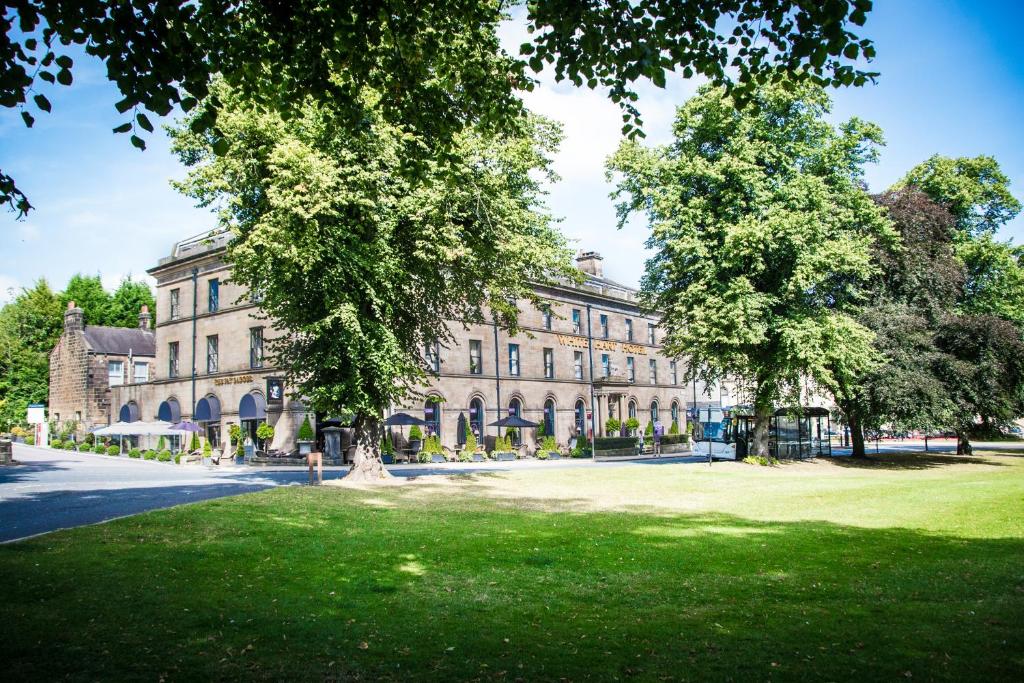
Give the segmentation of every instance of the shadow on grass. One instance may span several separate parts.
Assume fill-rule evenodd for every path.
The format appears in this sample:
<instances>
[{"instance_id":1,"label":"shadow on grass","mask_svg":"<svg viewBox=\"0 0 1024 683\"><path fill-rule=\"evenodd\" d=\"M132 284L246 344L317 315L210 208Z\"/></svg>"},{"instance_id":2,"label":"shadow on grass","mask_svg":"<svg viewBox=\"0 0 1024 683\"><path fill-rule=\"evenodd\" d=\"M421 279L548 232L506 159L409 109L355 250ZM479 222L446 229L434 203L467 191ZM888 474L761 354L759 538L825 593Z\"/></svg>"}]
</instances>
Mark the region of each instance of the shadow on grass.
<instances>
[{"instance_id":1,"label":"shadow on grass","mask_svg":"<svg viewBox=\"0 0 1024 683\"><path fill-rule=\"evenodd\" d=\"M962 539L903 529L867 529L816 521L766 523L732 515L573 511L579 501L527 498L526 509L498 507L488 493L490 473L467 476L455 495L424 495L417 487L375 491L290 488L158 512L0 547L0 674L7 680L78 678L469 680L613 680L634 676L644 680L708 679L725 680L1020 680L1023 671L1024 543L1020 538Z\"/></svg>"},{"instance_id":2,"label":"shadow on grass","mask_svg":"<svg viewBox=\"0 0 1024 683\"><path fill-rule=\"evenodd\" d=\"M864 458L857 458L849 456L827 457L821 459L840 467L862 469L921 470L956 465L984 465L996 467L1004 466L1003 463L987 459L981 454L970 456L960 456L953 454L937 452L914 451L916 452L883 452L878 454L870 453Z\"/></svg>"}]
</instances>

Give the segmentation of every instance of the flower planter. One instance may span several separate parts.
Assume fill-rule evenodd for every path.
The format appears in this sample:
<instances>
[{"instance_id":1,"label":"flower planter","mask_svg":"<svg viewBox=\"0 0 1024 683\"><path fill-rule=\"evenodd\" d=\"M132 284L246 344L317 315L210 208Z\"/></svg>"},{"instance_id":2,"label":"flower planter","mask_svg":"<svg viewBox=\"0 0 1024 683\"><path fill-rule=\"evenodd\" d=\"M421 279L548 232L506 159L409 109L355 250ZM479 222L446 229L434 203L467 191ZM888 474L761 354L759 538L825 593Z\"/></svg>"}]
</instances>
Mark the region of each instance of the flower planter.
<instances>
[{"instance_id":1,"label":"flower planter","mask_svg":"<svg viewBox=\"0 0 1024 683\"><path fill-rule=\"evenodd\" d=\"M381 458L383 464L395 464L395 458L393 454L382 454Z\"/></svg>"},{"instance_id":2,"label":"flower planter","mask_svg":"<svg viewBox=\"0 0 1024 683\"><path fill-rule=\"evenodd\" d=\"M438 454L433 454L431 457L431 463L443 463L447 461L444 455Z\"/></svg>"},{"instance_id":3,"label":"flower planter","mask_svg":"<svg viewBox=\"0 0 1024 683\"><path fill-rule=\"evenodd\" d=\"M313 451L312 450L313 442L311 441L297 441L299 456L306 456Z\"/></svg>"},{"instance_id":4,"label":"flower planter","mask_svg":"<svg viewBox=\"0 0 1024 683\"><path fill-rule=\"evenodd\" d=\"M410 440L409 442L408 449L414 453L418 454L422 447L422 440Z\"/></svg>"},{"instance_id":5,"label":"flower planter","mask_svg":"<svg viewBox=\"0 0 1024 683\"><path fill-rule=\"evenodd\" d=\"M472 462L484 462L486 459L484 455L478 452L472 453Z\"/></svg>"},{"instance_id":6,"label":"flower planter","mask_svg":"<svg viewBox=\"0 0 1024 683\"><path fill-rule=\"evenodd\" d=\"M559 460L561 459L561 455L557 452L551 451L552 452L548 452L548 459L551 460Z\"/></svg>"},{"instance_id":7,"label":"flower planter","mask_svg":"<svg viewBox=\"0 0 1024 683\"><path fill-rule=\"evenodd\" d=\"M492 455L498 460L501 461L512 461L516 460L516 452L497 452Z\"/></svg>"}]
</instances>

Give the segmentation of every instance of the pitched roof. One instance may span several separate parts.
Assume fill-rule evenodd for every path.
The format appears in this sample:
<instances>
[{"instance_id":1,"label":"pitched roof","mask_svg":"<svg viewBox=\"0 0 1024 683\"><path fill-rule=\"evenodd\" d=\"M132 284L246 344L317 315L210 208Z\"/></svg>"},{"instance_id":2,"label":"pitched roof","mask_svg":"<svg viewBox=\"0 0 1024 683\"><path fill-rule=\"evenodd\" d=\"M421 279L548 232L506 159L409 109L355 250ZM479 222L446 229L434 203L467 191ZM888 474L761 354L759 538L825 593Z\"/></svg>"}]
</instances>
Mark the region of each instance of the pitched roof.
<instances>
[{"instance_id":1,"label":"pitched roof","mask_svg":"<svg viewBox=\"0 0 1024 683\"><path fill-rule=\"evenodd\" d=\"M139 328L126 328L99 326L85 326L84 333L86 340L94 352L111 354L128 355L130 351L134 356L150 356L155 357L155 336L152 331Z\"/></svg>"}]
</instances>

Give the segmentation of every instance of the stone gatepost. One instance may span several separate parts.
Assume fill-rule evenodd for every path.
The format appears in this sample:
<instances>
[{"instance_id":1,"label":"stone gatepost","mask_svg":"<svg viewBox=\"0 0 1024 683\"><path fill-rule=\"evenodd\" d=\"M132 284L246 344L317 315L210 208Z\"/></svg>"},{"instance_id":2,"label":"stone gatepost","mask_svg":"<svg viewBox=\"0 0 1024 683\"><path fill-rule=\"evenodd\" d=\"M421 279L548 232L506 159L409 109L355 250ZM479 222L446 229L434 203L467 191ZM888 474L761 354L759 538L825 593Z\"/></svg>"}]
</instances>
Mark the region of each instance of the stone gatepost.
<instances>
[{"instance_id":1,"label":"stone gatepost","mask_svg":"<svg viewBox=\"0 0 1024 683\"><path fill-rule=\"evenodd\" d=\"M7 465L13 463L13 456L12 441L5 439L0 439L0 465Z\"/></svg>"}]
</instances>

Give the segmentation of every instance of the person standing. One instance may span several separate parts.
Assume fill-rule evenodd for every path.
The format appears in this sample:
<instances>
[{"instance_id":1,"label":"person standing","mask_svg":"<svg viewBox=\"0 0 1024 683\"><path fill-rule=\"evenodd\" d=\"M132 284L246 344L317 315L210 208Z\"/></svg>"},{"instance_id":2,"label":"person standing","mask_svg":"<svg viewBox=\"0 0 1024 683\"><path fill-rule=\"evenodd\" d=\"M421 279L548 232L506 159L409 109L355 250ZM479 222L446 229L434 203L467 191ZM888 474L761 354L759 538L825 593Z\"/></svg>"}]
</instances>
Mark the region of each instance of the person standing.
<instances>
[{"instance_id":1,"label":"person standing","mask_svg":"<svg viewBox=\"0 0 1024 683\"><path fill-rule=\"evenodd\" d=\"M655 423L653 431L654 453L656 457L660 457L661 453L661 443L664 432L664 427L660 420Z\"/></svg>"}]
</instances>

